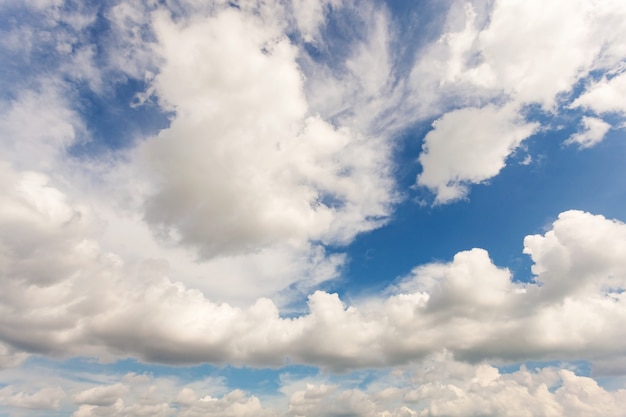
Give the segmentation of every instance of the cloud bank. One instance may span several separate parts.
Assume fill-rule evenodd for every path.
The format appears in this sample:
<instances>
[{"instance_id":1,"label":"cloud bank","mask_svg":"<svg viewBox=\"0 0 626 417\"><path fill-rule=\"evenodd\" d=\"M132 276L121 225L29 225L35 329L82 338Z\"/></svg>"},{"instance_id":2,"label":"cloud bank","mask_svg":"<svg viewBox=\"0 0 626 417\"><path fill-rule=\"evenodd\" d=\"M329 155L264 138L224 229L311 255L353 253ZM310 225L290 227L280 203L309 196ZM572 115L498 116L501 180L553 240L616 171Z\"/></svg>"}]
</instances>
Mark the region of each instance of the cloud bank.
<instances>
[{"instance_id":1,"label":"cloud bank","mask_svg":"<svg viewBox=\"0 0 626 417\"><path fill-rule=\"evenodd\" d=\"M546 234L526 236L523 251L533 259L534 283L515 282L508 270L494 265L485 249L474 249L456 254L451 262L421 265L393 288L389 298L376 297L357 305L346 305L337 295L318 290L308 298L308 313L294 318L282 317L276 304L263 297L245 309L211 301L200 292L170 278L162 262L146 260L136 264L125 263L119 256L102 250L96 242L97 230L89 221L89 210L70 204L62 193L46 184L46 178L29 173L17 173L4 166L3 179L14 186L6 186L0 223L3 239L2 255L3 283L1 335L8 347L33 353L67 356L135 357L143 360L170 363L228 363L278 367L288 361L337 370L403 364L444 349L466 360L498 359L512 361L560 359L602 359L619 357L626 347L616 339L626 318L623 302L626 272L622 258L626 245L626 224L580 211L563 212Z\"/></svg>"}]
</instances>

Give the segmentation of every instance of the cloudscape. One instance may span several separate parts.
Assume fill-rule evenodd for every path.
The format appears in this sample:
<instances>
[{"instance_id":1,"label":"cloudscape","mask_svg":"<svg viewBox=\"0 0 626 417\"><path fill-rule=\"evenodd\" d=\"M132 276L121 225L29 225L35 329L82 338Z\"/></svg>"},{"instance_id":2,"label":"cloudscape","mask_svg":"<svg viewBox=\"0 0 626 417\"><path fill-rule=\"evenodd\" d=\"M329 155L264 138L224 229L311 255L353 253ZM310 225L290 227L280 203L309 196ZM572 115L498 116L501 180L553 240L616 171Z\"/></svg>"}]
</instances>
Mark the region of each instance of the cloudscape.
<instances>
[{"instance_id":1,"label":"cloudscape","mask_svg":"<svg viewBox=\"0 0 626 417\"><path fill-rule=\"evenodd\" d=\"M619 0L0 0L0 416L140 417L542 417L625 417L626 405L626 2Z\"/></svg>"}]
</instances>

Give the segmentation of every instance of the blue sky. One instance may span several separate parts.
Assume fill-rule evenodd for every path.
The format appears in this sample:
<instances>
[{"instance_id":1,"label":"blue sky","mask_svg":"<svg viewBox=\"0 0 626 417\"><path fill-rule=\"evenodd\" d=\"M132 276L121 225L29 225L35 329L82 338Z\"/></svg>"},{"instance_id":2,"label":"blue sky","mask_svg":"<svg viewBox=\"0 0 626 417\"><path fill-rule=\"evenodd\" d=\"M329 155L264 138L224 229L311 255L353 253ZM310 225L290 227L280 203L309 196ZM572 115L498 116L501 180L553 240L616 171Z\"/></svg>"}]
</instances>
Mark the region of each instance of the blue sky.
<instances>
[{"instance_id":1,"label":"blue sky","mask_svg":"<svg viewBox=\"0 0 626 417\"><path fill-rule=\"evenodd\" d=\"M573 416L622 416L626 393L626 163L626 6L623 1L555 0L394 1L370 0L116 0L79 2L68 0L0 1L0 407L2 416L356 416L360 417Z\"/></svg>"}]
</instances>

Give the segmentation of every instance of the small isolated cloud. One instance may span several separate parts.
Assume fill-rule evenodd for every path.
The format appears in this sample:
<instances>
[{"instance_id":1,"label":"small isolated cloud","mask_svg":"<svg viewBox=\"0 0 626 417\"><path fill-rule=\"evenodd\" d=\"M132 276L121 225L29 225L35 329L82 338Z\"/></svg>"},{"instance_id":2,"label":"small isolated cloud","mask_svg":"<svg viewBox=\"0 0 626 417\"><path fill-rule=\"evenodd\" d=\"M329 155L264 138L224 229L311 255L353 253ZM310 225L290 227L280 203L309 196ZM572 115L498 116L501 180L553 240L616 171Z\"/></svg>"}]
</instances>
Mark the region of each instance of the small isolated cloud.
<instances>
[{"instance_id":1,"label":"small isolated cloud","mask_svg":"<svg viewBox=\"0 0 626 417\"><path fill-rule=\"evenodd\" d=\"M609 113L626 113L626 105L623 98L626 96L626 71L609 79L605 78L598 82L594 83L587 88L584 93L571 103L571 108L581 107L589 109L598 114Z\"/></svg>"},{"instance_id":2,"label":"small isolated cloud","mask_svg":"<svg viewBox=\"0 0 626 417\"><path fill-rule=\"evenodd\" d=\"M526 122L512 105L501 107L490 105L482 108L466 108L449 112L433 123L433 130L427 134L424 140L423 151L419 159L423 169L417 180L418 185L427 187L436 193L436 203L443 204L465 197L468 192L470 184L475 184L489 179L498 174L505 165L507 157L528 137L537 129L538 123Z\"/></svg>"},{"instance_id":3,"label":"small isolated cloud","mask_svg":"<svg viewBox=\"0 0 626 417\"><path fill-rule=\"evenodd\" d=\"M610 124L599 118L593 117L583 117L582 121L583 125L583 131L575 134L568 138L565 142L565 144L570 145L577 144L581 150L582 149L593 147L602 141L607 133L611 128Z\"/></svg>"}]
</instances>

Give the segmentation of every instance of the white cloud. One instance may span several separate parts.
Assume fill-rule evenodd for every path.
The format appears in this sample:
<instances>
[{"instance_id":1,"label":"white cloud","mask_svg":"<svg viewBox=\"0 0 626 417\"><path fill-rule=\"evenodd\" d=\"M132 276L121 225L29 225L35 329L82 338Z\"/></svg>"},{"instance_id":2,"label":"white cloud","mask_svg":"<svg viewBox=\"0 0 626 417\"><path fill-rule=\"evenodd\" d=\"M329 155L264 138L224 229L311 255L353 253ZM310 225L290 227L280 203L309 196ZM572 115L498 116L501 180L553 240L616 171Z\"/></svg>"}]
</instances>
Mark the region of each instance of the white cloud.
<instances>
[{"instance_id":1,"label":"white cloud","mask_svg":"<svg viewBox=\"0 0 626 417\"><path fill-rule=\"evenodd\" d=\"M74 396L74 402L78 404L85 404L99 406L109 406L115 404L120 397L128 392L128 387L118 382L117 384L105 386L98 386L84 390Z\"/></svg>"},{"instance_id":2,"label":"white cloud","mask_svg":"<svg viewBox=\"0 0 626 417\"><path fill-rule=\"evenodd\" d=\"M593 117L583 117L582 122L584 126L584 130L569 137L564 143L569 145L577 143L580 149L589 148L594 146L603 140L606 134L611 128L610 124L601 119Z\"/></svg>"},{"instance_id":3,"label":"white cloud","mask_svg":"<svg viewBox=\"0 0 626 417\"><path fill-rule=\"evenodd\" d=\"M532 416L587 416L596 415L593 410L601 410L602 415L620 416L622 412L620 404L626 394L624 390L608 391L600 387L595 380L577 375L571 371L547 367L530 370L523 366L520 370L510 373L502 373L496 368L484 363L472 365L455 361L446 353L435 355L414 366L372 378L367 386L357 389L320 382L307 384L290 395L289 416L338 416L343 415L387 417L466 416L470 415L519 417Z\"/></svg>"},{"instance_id":4,"label":"white cloud","mask_svg":"<svg viewBox=\"0 0 626 417\"><path fill-rule=\"evenodd\" d=\"M257 396L238 390L230 390L209 380L188 381L175 378L146 374L106 375L107 382L93 382L93 378L102 379L104 375L76 374L67 371L62 379L58 375L54 381L58 387L24 391L19 386L11 385L0 390L0 400L7 415L19 415L20 408L55 409L74 417L101 416L116 417L120 416L137 417L147 415L184 417L217 416L242 417L260 416L267 417L325 416L402 417L465 416L469 415L517 417L536 416L553 417L562 416L583 417L595 415L599 412L604 416L617 417L622 415L621 405L626 398L626 390L609 390L601 386L592 378L579 375L576 371L547 366L530 369L523 365L516 371L505 373L486 363L469 364L457 361L446 351L428 356L424 361L403 367L377 371L364 375L353 374L339 382L331 375L321 375L311 378L283 381L279 387L283 395L272 394ZM91 397L89 405L77 397ZM36 371L30 370L33 378Z\"/></svg>"},{"instance_id":5,"label":"white cloud","mask_svg":"<svg viewBox=\"0 0 626 417\"><path fill-rule=\"evenodd\" d=\"M181 417L219 417L223 416L234 417L264 417L277 416L278 414L274 411L265 409L257 397L247 395L243 391L235 390L219 398L208 396L203 397L195 401L185 404L185 408L177 415Z\"/></svg>"},{"instance_id":6,"label":"white cloud","mask_svg":"<svg viewBox=\"0 0 626 417\"><path fill-rule=\"evenodd\" d=\"M460 358L514 360L558 358L601 360L619 357L626 346L614 337L620 333L626 312L623 306L626 271L621 258L626 248L626 225L578 211L564 212L546 234L526 237L525 252L532 256L537 283L524 284L512 281L510 272L494 265L485 250L477 249L458 253L451 262L422 265L396 287L394 295L348 306L336 295L318 291L309 297L309 313L293 318L283 318L273 301L261 298L249 307L241 308L207 299L201 292L171 280L165 263L153 260L126 262L117 255L104 252L95 241L99 233L88 208L74 204L41 176L31 173L16 173L5 166L2 177L5 182L0 220L1 266L4 271L0 301L0 338L15 351L62 355L96 356L102 358L131 357L164 363L226 363L276 367L286 362L309 364L337 370L408 363L445 348Z\"/></svg>"},{"instance_id":7,"label":"white cloud","mask_svg":"<svg viewBox=\"0 0 626 417\"><path fill-rule=\"evenodd\" d=\"M4 103L0 129L3 153L18 169L42 171L68 194L90 206L107 228L97 243L131 261L152 257L166 261L173 276L217 299L248 303L258 297L274 295L290 287L300 292L336 276L345 259L342 254L326 254L321 243L348 244L357 233L379 227L390 213L395 198L390 162L390 144L383 138L373 138L360 131L330 124L309 109L303 90L304 76L296 63L297 49L284 34L284 16L271 12L279 5L242 3L240 12L225 4L185 4L204 18L183 11L174 25L164 10L152 16L155 4L134 0L103 9L102 15L112 30L102 34L102 44L97 50L82 43L81 31L93 24L88 6L74 17L84 23L68 24L69 15L55 12L55 5L42 4L49 34L33 40L33 47L25 53L31 61L40 48L60 51L47 70L49 78L39 78L31 90L20 91L13 101ZM159 99L164 108L177 110L176 121L157 138L149 139L139 150L99 155L97 160L68 157L67 149L90 136L79 116L82 104L74 102L76 85L100 94L130 76L153 84L139 100ZM204 90L193 87L198 78L184 72L185 53L176 42L200 34L193 44L204 52L188 70L204 74ZM201 262L189 248L199 247L203 256L225 255L211 262ZM218 73L234 82L225 86L209 77ZM146 231L145 218L160 232L156 238ZM218 110L210 115L202 106L212 99ZM238 55L229 49L232 42L241 46ZM199 71L209 59L216 67ZM156 33L167 47L154 42ZM215 39L201 37L212 30ZM225 276L233 286L221 285ZM208 28L218 20L223 26ZM187 146L179 147L181 136ZM188 248L177 247L181 240ZM107 65L93 66L103 60ZM30 115L40 115L35 122ZM160 160L159 152L168 154Z\"/></svg>"},{"instance_id":8,"label":"white cloud","mask_svg":"<svg viewBox=\"0 0 626 417\"><path fill-rule=\"evenodd\" d=\"M337 416L344 415L367 416L374 416L376 405L365 393L359 390L348 390L337 392L337 386L321 385L317 386L313 385L308 385L304 391L297 391L291 396L289 406L289 415L313 417L322 416Z\"/></svg>"},{"instance_id":9,"label":"white cloud","mask_svg":"<svg viewBox=\"0 0 626 417\"><path fill-rule=\"evenodd\" d=\"M404 392L404 400L418 406L424 403L425 407L416 415L423 416L464 416L468 415L501 416L587 416L594 407L599 407L603 415L620 416L619 405L626 391L608 392L601 388L593 379L576 375L571 370L548 368L529 370L523 367L518 371L508 374L501 373L495 368L487 364L469 365L439 358L426 368L426 372L418 370L413 377L417 387Z\"/></svg>"},{"instance_id":10,"label":"white cloud","mask_svg":"<svg viewBox=\"0 0 626 417\"><path fill-rule=\"evenodd\" d=\"M64 391L58 387L51 387L45 388L32 392L22 391L10 385L0 388L0 405L36 410L51 410L58 409L61 401L65 396Z\"/></svg>"},{"instance_id":11,"label":"white cloud","mask_svg":"<svg viewBox=\"0 0 626 417\"><path fill-rule=\"evenodd\" d=\"M106 62L110 70L120 71L135 79L142 80L149 79L156 68L156 58L153 53L153 44L151 24L151 13L155 8L154 4L140 0L127 0L116 4L105 11L105 16L111 27L111 35L107 43L105 53L107 57Z\"/></svg>"},{"instance_id":12,"label":"white cloud","mask_svg":"<svg viewBox=\"0 0 626 417\"><path fill-rule=\"evenodd\" d=\"M534 1L495 1L488 16L478 15L482 8L465 5L465 19L460 19L459 7L452 6L448 19L448 31L424 50L413 69L408 83L416 98L407 102L422 117L433 117L452 108L460 109L452 112L471 112L474 107L484 107L484 103L507 100L519 110L528 104L539 104L546 110L558 112L560 103L579 81L585 79L594 70L609 74L620 70L626 51L626 18L626 9L621 1L591 2L582 0L545 3ZM451 202L468 194L468 184L482 181L497 175L505 163L506 157L516 148L510 145L516 141L504 141L483 172L474 179L474 171L466 173L458 172L460 155L465 155L459 166L480 166L483 162L484 154L463 152L482 143L470 135L454 142L455 148L446 150L445 159L455 162L438 167L440 180L430 179L433 166L424 166L425 175L417 183L430 188L437 194L436 203ZM596 111L621 111L620 91L622 82L619 76L614 76L610 88L606 80L592 87L574 102L573 106L599 107ZM421 156L421 162L429 161L425 151ZM519 113L520 124L525 118Z\"/></svg>"},{"instance_id":13,"label":"white cloud","mask_svg":"<svg viewBox=\"0 0 626 417\"><path fill-rule=\"evenodd\" d=\"M484 66L477 71L487 71L495 77L495 88L499 87L519 101L525 103L537 102L548 108L552 106L558 93L569 91L580 76L590 69L595 57L600 51L603 45L603 39L596 39L593 29L597 23L597 11L599 7L592 2L584 1L575 1L553 2L548 5L539 1L499 1L495 3L489 25L485 30L481 31L478 38Z\"/></svg>"},{"instance_id":14,"label":"white cloud","mask_svg":"<svg viewBox=\"0 0 626 417\"><path fill-rule=\"evenodd\" d=\"M70 146L74 144L83 128L82 122L68 102L68 91L53 79L42 79L38 89L21 91L19 95L12 101L0 103L0 145L3 151L3 158L11 161L22 169L30 169L50 171L58 166L57 159Z\"/></svg>"},{"instance_id":15,"label":"white cloud","mask_svg":"<svg viewBox=\"0 0 626 417\"><path fill-rule=\"evenodd\" d=\"M418 176L417 183L433 190L436 194L436 203L445 203L465 197L468 192L468 185L482 182L498 174L505 165L506 158L528 137L536 130L539 124L527 122L517 114L517 109L510 104L500 108L490 105L482 108L466 108L449 112L433 123L433 130L426 135L422 153L419 159L424 171Z\"/></svg>"},{"instance_id":16,"label":"white cloud","mask_svg":"<svg viewBox=\"0 0 626 417\"><path fill-rule=\"evenodd\" d=\"M548 6L538 0L517 1L496 1L487 20L475 12L481 8L466 5L465 26L460 30L453 27L451 31L442 35L438 43L445 59L438 63L441 82L466 82L478 87L486 87L496 94L499 90L520 104L538 103L547 108L553 107L558 94L570 91L576 82L586 76L594 69L611 69L620 64L624 56L626 43L620 35L626 31L626 26L618 16L626 16L626 9L620 1L592 2L583 0L551 2ZM456 9L452 7L451 18L455 18ZM477 21L485 21L484 27L480 27Z\"/></svg>"},{"instance_id":17,"label":"white cloud","mask_svg":"<svg viewBox=\"0 0 626 417\"><path fill-rule=\"evenodd\" d=\"M293 13L297 24L298 29L306 42L315 42L319 36L319 29L325 22L325 12L328 7L336 7L341 4L341 0L292 0Z\"/></svg>"},{"instance_id":18,"label":"white cloud","mask_svg":"<svg viewBox=\"0 0 626 417\"><path fill-rule=\"evenodd\" d=\"M357 233L377 227L389 212L389 205L393 199L388 169L388 148L383 142L370 140L346 128L336 128L318 117L307 115L307 105L303 92L302 75L295 61L296 49L276 28L261 24L258 19L233 10L226 10L212 17L192 22L185 26L174 24L161 14L154 24L161 44L160 50L165 62L154 82L155 91L163 105L177 111L169 129L162 131L159 137L145 142L139 151L148 173L155 175L155 191L148 201L146 218L161 235L197 247L204 257L245 253L283 242L298 246L312 239L345 244Z\"/></svg>"},{"instance_id":19,"label":"white cloud","mask_svg":"<svg viewBox=\"0 0 626 417\"><path fill-rule=\"evenodd\" d=\"M542 284L541 290L544 294L562 298L574 296L592 298L605 292L608 297L620 296L618 290L626 285L626 266L620 261L621 255L626 248L626 225L620 222L607 220L602 216L594 216L578 211L569 211L559 215L558 220L554 222L553 228L544 235L527 236L524 241L524 252L530 255L534 263L532 270Z\"/></svg>"},{"instance_id":20,"label":"white cloud","mask_svg":"<svg viewBox=\"0 0 626 417\"><path fill-rule=\"evenodd\" d=\"M626 93L626 71L609 79L605 78L598 82L594 83L586 89L586 91L571 104L571 107L583 107L588 108L597 113L606 113L617 112L626 113L626 107L623 98Z\"/></svg>"}]
</instances>

